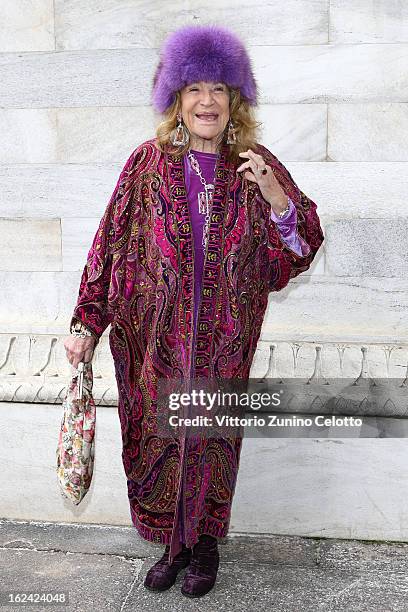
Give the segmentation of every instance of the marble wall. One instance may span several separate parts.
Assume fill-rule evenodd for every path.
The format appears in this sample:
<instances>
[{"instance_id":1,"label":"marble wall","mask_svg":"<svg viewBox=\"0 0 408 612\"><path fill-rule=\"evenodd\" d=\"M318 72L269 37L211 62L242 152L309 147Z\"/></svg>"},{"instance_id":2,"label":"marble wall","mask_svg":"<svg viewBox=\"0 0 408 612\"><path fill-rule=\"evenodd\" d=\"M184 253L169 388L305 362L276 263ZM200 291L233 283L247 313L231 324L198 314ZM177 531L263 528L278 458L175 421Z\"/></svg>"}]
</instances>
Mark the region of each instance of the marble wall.
<instances>
[{"instance_id":1,"label":"marble wall","mask_svg":"<svg viewBox=\"0 0 408 612\"><path fill-rule=\"evenodd\" d=\"M259 119L263 122L263 142L285 163L298 185L317 203L326 237L324 245L309 271L293 280L281 294L272 294L261 341L273 341L279 335L291 340L306 336L322 341L328 338L357 338L365 342L404 341L408 338L406 229L408 213L407 146L408 42L408 5L397 0L290 0L286 3L257 1L212 3L102 0L79 3L72 0L3 1L0 11L0 131L3 145L0 152L0 232L3 238L0 277L3 289L0 300L0 332L65 334L76 298L80 276L90 244L124 161L139 142L151 137L158 119L149 103L152 75L168 22L175 28L187 23L226 23L244 39L251 56L260 89Z\"/></svg>"},{"instance_id":2,"label":"marble wall","mask_svg":"<svg viewBox=\"0 0 408 612\"><path fill-rule=\"evenodd\" d=\"M300 346L300 372L311 376L316 366L316 347L322 347L321 357L327 376L338 376L338 351L345 343L350 376L360 374L364 349L372 374L406 376L408 341L408 164L408 4L400 0L222 0L218 2L139 0L3 0L0 6L0 247L0 400L18 422L37 428L36 415L24 407L41 410L61 399L70 371L62 343L68 327L88 249L125 160L139 143L153 136L158 119L148 102L159 47L170 26L173 30L185 24L225 23L245 40L260 88L259 120L263 122L262 142L280 158L302 190L317 203L326 239L310 270L296 278L281 292L272 294L252 372L255 377L272 370L270 347L274 347L282 372L292 373L292 354ZM112 364L107 345L107 329L95 360L98 403L113 407L117 399ZM4 515L27 518L27 510L8 500ZM291 527L297 533L314 531L308 522L297 531L296 516ZM15 477L10 474L6 487L12 501ZM351 533L346 517L336 534ZM6 438L12 445L14 426L11 422ZM46 514L46 503L40 506L35 518ZM269 514L269 528L280 526ZM6 445L0 460L7 465Z\"/></svg>"}]
</instances>

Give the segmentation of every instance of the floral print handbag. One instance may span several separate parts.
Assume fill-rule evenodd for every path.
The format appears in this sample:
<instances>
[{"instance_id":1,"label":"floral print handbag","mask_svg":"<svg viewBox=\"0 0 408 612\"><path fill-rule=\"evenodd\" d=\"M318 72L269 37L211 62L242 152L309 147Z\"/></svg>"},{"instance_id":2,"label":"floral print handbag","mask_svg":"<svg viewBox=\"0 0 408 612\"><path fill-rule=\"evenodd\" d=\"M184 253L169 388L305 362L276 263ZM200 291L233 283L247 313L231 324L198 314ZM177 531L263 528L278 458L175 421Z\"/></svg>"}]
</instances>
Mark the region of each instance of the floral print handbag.
<instances>
[{"instance_id":1,"label":"floral print handbag","mask_svg":"<svg viewBox=\"0 0 408 612\"><path fill-rule=\"evenodd\" d=\"M71 379L63 404L63 413L56 452L57 464L57 477L61 490L61 494L69 499L76 505L80 503L89 489L92 478L95 448L94 438L96 421L96 406L92 395L93 375L91 362L80 362L75 375Z\"/></svg>"}]
</instances>

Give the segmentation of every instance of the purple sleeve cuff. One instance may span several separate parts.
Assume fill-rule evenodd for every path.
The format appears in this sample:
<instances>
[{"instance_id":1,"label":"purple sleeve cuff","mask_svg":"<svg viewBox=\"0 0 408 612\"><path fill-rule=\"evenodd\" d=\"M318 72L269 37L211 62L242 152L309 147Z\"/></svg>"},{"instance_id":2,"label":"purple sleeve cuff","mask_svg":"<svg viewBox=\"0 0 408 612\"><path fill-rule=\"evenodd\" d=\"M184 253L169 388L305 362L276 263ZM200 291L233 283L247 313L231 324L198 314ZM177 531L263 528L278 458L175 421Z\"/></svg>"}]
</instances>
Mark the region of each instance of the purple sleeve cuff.
<instances>
[{"instance_id":1,"label":"purple sleeve cuff","mask_svg":"<svg viewBox=\"0 0 408 612\"><path fill-rule=\"evenodd\" d=\"M275 222L279 231L281 238L289 248L301 257L306 256L310 253L310 247L297 232L297 213L296 208L292 200L288 196L289 211L282 217L276 215L271 206L271 220Z\"/></svg>"}]
</instances>

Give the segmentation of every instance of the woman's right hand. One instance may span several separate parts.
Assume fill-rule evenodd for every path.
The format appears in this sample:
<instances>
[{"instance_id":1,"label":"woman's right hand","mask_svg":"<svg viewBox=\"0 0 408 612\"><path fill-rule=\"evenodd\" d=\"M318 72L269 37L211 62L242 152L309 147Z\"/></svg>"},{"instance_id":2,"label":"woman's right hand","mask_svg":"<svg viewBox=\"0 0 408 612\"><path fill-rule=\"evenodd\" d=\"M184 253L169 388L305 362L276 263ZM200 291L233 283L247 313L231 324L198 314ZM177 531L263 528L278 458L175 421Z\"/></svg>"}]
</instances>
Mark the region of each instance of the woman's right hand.
<instances>
[{"instance_id":1,"label":"woman's right hand","mask_svg":"<svg viewBox=\"0 0 408 612\"><path fill-rule=\"evenodd\" d=\"M93 354L96 341L94 337L88 336L84 338L72 335L65 337L64 344L68 360L76 370L80 361L87 362L91 361Z\"/></svg>"}]
</instances>

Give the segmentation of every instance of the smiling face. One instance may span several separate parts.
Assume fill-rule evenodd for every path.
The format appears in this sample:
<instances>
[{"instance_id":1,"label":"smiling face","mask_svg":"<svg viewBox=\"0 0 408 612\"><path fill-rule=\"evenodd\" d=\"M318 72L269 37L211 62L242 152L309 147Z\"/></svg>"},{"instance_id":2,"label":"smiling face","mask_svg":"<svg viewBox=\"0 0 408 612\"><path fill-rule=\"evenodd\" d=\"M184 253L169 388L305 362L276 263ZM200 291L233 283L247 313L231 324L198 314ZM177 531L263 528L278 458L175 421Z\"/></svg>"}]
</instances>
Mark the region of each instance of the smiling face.
<instances>
[{"instance_id":1,"label":"smiling face","mask_svg":"<svg viewBox=\"0 0 408 612\"><path fill-rule=\"evenodd\" d=\"M229 108L230 99L229 92L227 85L223 83L208 82L202 81L196 83L192 83L185 87L181 91L181 111L183 120L191 135L190 144L192 149L211 152L216 152L223 133L230 117Z\"/></svg>"}]
</instances>

